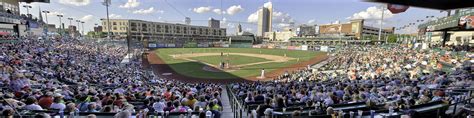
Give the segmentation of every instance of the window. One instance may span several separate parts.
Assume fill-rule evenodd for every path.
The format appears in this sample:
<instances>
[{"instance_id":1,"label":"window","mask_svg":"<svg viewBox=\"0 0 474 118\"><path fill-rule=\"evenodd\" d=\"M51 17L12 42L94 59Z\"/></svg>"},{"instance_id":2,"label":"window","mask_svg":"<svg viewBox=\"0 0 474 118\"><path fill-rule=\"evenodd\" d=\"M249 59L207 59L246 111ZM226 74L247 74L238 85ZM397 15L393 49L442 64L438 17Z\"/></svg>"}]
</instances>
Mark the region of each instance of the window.
<instances>
[{"instance_id":1,"label":"window","mask_svg":"<svg viewBox=\"0 0 474 118\"><path fill-rule=\"evenodd\" d=\"M117 23L115 22L113 22L113 25L117 25Z\"/></svg>"}]
</instances>

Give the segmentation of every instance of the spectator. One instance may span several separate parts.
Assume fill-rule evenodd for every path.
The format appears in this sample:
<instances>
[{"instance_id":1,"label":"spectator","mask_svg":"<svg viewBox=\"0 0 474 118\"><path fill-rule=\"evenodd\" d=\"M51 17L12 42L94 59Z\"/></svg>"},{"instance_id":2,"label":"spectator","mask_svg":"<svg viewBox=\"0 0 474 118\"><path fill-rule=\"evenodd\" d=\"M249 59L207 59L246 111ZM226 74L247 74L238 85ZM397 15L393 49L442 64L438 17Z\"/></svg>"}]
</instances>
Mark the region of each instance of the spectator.
<instances>
[{"instance_id":1,"label":"spectator","mask_svg":"<svg viewBox=\"0 0 474 118\"><path fill-rule=\"evenodd\" d=\"M32 97L28 97L26 100L25 104L26 104L23 108L23 109L28 110L43 110L43 108L37 104L37 102L36 98Z\"/></svg>"},{"instance_id":2,"label":"spectator","mask_svg":"<svg viewBox=\"0 0 474 118\"><path fill-rule=\"evenodd\" d=\"M50 106L50 109L63 110L65 110L66 106L64 103L64 102L61 96L59 95L55 95L54 100L53 98L53 102Z\"/></svg>"}]
</instances>

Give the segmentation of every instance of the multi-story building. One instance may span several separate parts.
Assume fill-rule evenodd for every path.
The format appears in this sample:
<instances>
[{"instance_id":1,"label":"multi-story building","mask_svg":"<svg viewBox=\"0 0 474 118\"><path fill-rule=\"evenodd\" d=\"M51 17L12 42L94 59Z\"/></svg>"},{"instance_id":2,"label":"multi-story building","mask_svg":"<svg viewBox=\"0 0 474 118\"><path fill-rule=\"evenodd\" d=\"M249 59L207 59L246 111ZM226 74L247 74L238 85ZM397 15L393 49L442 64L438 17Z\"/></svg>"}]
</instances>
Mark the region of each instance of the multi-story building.
<instances>
[{"instance_id":1,"label":"multi-story building","mask_svg":"<svg viewBox=\"0 0 474 118\"><path fill-rule=\"evenodd\" d=\"M353 37L356 39L365 39L368 37L373 36L377 36L379 31L379 28L364 25L364 20L360 19L361 20L351 20L350 22L346 23L328 24L319 26L319 34L324 35L331 35L346 36ZM386 28L382 29L382 35L394 34L394 27L389 27L391 28Z\"/></svg>"},{"instance_id":2,"label":"multi-story building","mask_svg":"<svg viewBox=\"0 0 474 118\"><path fill-rule=\"evenodd\" d=\"M296 33L292 31L283 31L279 32L265 32L264 38L270 40L268 41L277 42L288 42L290 38L295 37L296 35Z\"/></svg>"},{"instance_id":3,"label":"multi-story building","mask_svg":"<svg viewBox=\"0 0 474 118\"><path fill-rule=\"evenodd\" d=\"M316 36L316 35L319 31L318 27L319 28L317 25L302 25L298 27L296 31L298 36L301 37L307 37Z\"/></svg>"},{"instance_id":4,"label":"multi-story building","mask_svg":"<svg viewBox=\"0 0 474 118\"><path fill-rule=\"evenodd\" d=\"M94 27L94 32L103 32L103 27L101 26L98 26Z\"/></svg>"},{"instance_id":5,"label":"multi-story building","mask_svg":"<svg viewBox=\"0 0 474 118\"><path fill-rule=\"evenodd\" d=\"M265 32L272 32L272 10L273 12L272 8L272 4L270 4L268 5L263 7L258 10L258 21L257 36L262 36L262 38L265 34Z\"/></svg>"},{"instance_id":6,"label":"multi-story building","mask_svg":"<svg viewBox=\"0 0 474 118\"><path fill-rule=\"evenodd\" d=\"M129 35L132 40L142 41L141 40L153 41L158 42L169 42L202 41L207 41L211 42L215 41L226 40L226 28L214 28L203 26L195 26L182 24L178 24L158 22L154 22L141 20L123 19L110 19L110 23L111 33L113 38L125 38ZM103 31L108 31L107 20L102 18Z\"/></svg>"},{"instance_id":7,"label":"multi-story building","mask_svg":"<svg viewBox=\"0 0 474 118\"><path fill-rule=\"evenodd\" d=\"M20 14L20 8L19 4L20 0L3 0L1 1L0 2L0 32L4 32L8 33L12 35L20 36L31 35L41 35L44 33L43 26L47 26L42 21L32 17L34 15L30 14L26 15ZM49 1L41 0L37 0L39 1L32 1L35 2L42 2L49 3Z\"/></svg>"},{"instance_id":8,"label":"multi-story building","mask_svg":"<svg viewBox=\"0 0 474 118\"><path fill-rule=\"evenodd\" d=\"M208 27L213 28L220 28L220 21L212 18L208 21Z\"/></svg>"},{"instance_id":9,"label":"multi-story building","mask_svg":"<svg viewBox=\"0 0 474 118\"><path fill-rule=\"evenodd\" d=\"M378 36L379 32L379 28L375 27L367 26L363 26L362 33L363 36ZM390 34L394 34L394 27L390 27L392 28L386 28L382 29L382 35Z\"/></svg>"}]
</instances>

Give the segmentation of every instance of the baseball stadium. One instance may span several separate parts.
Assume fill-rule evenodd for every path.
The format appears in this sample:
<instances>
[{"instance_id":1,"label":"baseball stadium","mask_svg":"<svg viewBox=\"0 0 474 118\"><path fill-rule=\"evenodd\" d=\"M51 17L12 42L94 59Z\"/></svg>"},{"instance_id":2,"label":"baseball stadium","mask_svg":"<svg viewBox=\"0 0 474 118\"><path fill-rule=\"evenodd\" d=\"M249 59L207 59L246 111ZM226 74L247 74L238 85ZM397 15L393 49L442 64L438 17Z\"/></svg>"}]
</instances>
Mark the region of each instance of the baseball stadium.
<instances>
[{"instance_id":1,"label":"baseball stadium","mask_svg":"<svg viewBox=\"0 0 474 118\"><path fill-rule=\"evenodd\" d=\"M474 118L474 0L187 0L0 0L0 118Z\"/></svg>"}]
</instances>

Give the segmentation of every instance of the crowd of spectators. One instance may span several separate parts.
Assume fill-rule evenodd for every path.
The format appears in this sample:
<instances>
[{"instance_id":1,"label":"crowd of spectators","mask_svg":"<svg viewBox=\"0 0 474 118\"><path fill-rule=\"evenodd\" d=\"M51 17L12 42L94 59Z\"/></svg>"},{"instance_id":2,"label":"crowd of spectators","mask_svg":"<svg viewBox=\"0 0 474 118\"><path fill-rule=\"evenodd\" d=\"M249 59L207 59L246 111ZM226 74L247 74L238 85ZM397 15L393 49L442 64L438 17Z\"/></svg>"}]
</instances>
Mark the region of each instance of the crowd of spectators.
<instances>
[{"instance_id":1,"label":"crowd of spectators","mask_svg":"<svg viewBox=\"0 0 474 118\"><path fill-rule=\"evenodd\" d=\"M221 85L213 84L189 84L160 78L149 71L143 70L140 58L133 58L127 63L122 63L123 57L128 54L139 53L134 51L127 53L125 46L119 45L99 45L93 42L70 39L43 40L35 39L27 39L12 43L4 43L0 44L0 84L2 88L0 95L0 109L2 116L7 116L22 113L29 110L55 110L67 113L88 112L96 112L117 113L117 117L128 117L132 114L143 113L147 112L152 113L175 112L201 112L212 111L217 117L222 109L221 94L222 89Z\"/></svg>"},{"instance_id":2,"label":"crowd of spectators","mask_svg":"<svg viewBox=\"0 0 474 118\"><path fill-rule=\"evenodd\" d=\"M387 110L390 107L398 109L406 109L411 106L424 104L435 101L450 100L454 97L449 95L443 90L431 90L437 88L465 88L471 86L473 77L472 72L473 66L468 57L464 56L451 55L449 52L442 54L438 52L427 50L415 50L408 48L400 47L365 46L361 47L355 46L345 47L332 54L328 64L316 70L308 69L301 70L284 74L274 81L268 82L240 83L232 84L232 89L236 95L245 103L262 103L259 107L255 109L257 116L262 116L269 113L270 110L286 108L296 104L302 107L330 106L337 104L344 104L362 102L375 105L383 104ZM441 63L454 65L448 69L452 72L443 72ZM324 110L330 114L335 112L329 108Z\"/></svg>"},{"instance_id":3,"label":"crowd of spectators","mask_svg":"<svg viewBox=\"0 0 474 118\"><path fill-rule=\"evenodd\" d=\"M33 110L55 110L72 116L79 112L91 112L116 113L116 117L128 117L135 114L174 112L200 112L200 116L204 116L206 112L212 112L216 118L223 109L221 99L222 85L216 84L197 84L183 83L158 77L153 72L143 69L141 58L136 57L127 62L122 61L126 55L134 55L141 52L135 50L129 51L122 45L102 45L95 42L70 39L65 39L42 40L33 38L20 40L14 43L0 43L0 50L0 109L2 116L10 116ZM473 66L468 57L438 52L430 50L415 50L403 47L362 46L343 47L334 53L326 65L316 70L308 68L302 70L286 73L273 81L263 82L239 83L231 84L232 91L245 103L262 102L255 110L255 114L262 116L272 109L282 109L292 106L318 108L326 105L327 109L320 111L313 111L317 114L323 112L330 114L334 112L329 106L337 104L347 104L361 102L367 102L369 107L382 105L386 108L406 109L410 106L424 104L435 101L449 100L454 98L443 90L430 90L434 88L461 88L471 86L473 75L471 74ZM442 72L445 64L453 65L447 69L451 72Z\"/></svg>"}]
</instances>

